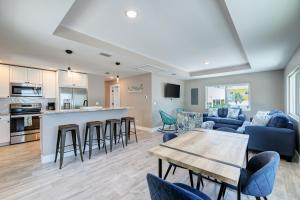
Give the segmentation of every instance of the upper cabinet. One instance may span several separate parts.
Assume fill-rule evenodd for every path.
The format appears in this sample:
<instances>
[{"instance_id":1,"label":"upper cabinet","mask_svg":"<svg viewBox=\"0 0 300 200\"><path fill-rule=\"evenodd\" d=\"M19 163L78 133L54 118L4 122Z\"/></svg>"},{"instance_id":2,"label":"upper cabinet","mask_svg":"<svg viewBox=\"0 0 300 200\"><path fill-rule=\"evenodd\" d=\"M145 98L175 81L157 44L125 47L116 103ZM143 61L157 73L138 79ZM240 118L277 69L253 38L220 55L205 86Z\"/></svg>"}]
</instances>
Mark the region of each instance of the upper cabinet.
<instances>
[{"instance_id":1,"label":"upper cabinet","mask_svg":"<svg viewBox=\"0 0 300 200\"><path fill-rule=\"evenodd\" d=\"M59 87L73 87L72 76L72 72L60 71L56 72L58 73L58 81Z\"/></svg>"},{"instance_id":2,"label":"upper cabinet","mask_svg":"<svg viewBox=\"0 0 300 200\"><path fill-rule=\"evenodd\" d=\"M36 69L27 68L21 67L17 67L11 66L10 69L10 82L17 83L27 83L38 84L42 84L42 70Z\"/></svg>"},{"instance_id":3,"label":"upper cabinet","mask_svg":"<svg viewBox=\"0 0 300 200\"><path fill-rule=\"evenodd\" d=\"M83 88L88 88L88 76L87 74L77 73L72 73L72 78L74 86L74 87Z\"/></svg>"},{"instance_id":4,"label":"upper cabinet","mask_svg":"<svg viewBox=\"0 0 300 200\"><path fill-rule=\"evenodd\" d=\"M88 88L88 75L86 74L78 73L74 72L58 71L58 79L59 87L67 87L84 88Z\"/></svg>"},{"instance_id":5,"label":"upper cabinet","mask_svg":"<svg viewBox=\"0 0 300 200\"><path fill-rule=\"evenodd\" d=\"M53 71L46 71L46 70L42 72L43 76L42 78L43 82L43 96L46 98L56 98L56 73Z\"/></svg>"},{"instance_id":6,"label":"upper cabinet","mask_svg":"<svg viewBox=\"0 0 300 200\"><path fill-rule=\"evenodd\" d=\"M10 82L17 83L27 83L27 68L20 67L16 67L12 66L10 68Z\"/></svg>"},{"instance_id":7,"label":"upper cabinet","mask_svg":"<svg viewBox=\"0 0 300 200\"><path fill-rule=\"evenodd\" d=\"M9 66L4 65L0 65L0 98L5 98L9 97Z\"/></svg>"},{"instance_id":8,"label":"upper cabinet","mask_svg":"<svg viewBox=\"0 0 300 200\"><path fill-rule=\"evenodd\" d=\"M43 84L42 77L43 79L43 71L41 70L36 69L32 69L28 68L27 71L27 78L29 83L36 84Z\"/></svg>"}]
</instances>

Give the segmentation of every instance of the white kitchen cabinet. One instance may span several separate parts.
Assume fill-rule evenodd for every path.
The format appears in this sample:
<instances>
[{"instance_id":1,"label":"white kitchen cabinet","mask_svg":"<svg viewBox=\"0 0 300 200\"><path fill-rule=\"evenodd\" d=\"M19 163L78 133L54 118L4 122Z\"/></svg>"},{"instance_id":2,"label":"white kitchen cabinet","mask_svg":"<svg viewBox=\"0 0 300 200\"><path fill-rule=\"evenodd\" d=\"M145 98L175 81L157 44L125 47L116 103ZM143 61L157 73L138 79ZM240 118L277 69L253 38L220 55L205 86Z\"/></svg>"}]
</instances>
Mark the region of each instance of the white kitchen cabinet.
<instances>
[{"instance_id":1,"label":"white kitchen cabinet","mask_svg":"<svg viewBox=\"0 0 300 200\"><path fill-rule=\"evenodd\" d=\"M10 82L15 83L26 83L28 82L27 75L27 68L22 67L18 67L12 66L10 68Z\"/></svg>"},{"instance_id":2,"label":"white kitchen cabinet","mask_svg":"<svg viewBox=\"0 0 300 200\"><path fill-rule=\"evenodd\" d=\"M0 98L5 98L9 97L9 66L4 65L0 65Z\"/></svg>"},{"instance_id":3,"label":"white kitchen cabinet","mask_svg":"<svg viewBox=\"0 0 300 200\"><path fill-rule=\"evenodd\" d=\"M33 69L29 68L27 70L27 82L34 84L41 84L43 83L42 79L43 77L42 70L37 69Z\"/></svg>"},{"instance_id":4,"label":"white kitchen cabinet","mask_svg":"<svg viewBox=\"0 0 300 200\"><path fill-rule=\"evenodd\" d=\"M73 73L72 75L73 85L74 87L83 88L87 88L88 86L88 79L87 74L77 73Z\"/></svg>"},{"instance_id":5,"label":"white kitchen cabinet","mask_svg":"<svg viewBox=\"0 0 300 200\"><path fill-rule=\"evenodd\" d=\"M10 69L10 82L15 83L27 83L38 84L42 84L42 70L29 68L11 66Z\"/></svg>"},{"instance_id":6,"label":"white kitchen cabinet","mask_svg":"<svg viewBox=\"0 0 300 200\"><path fill-rule=\"evenodd\" d=\"M58 73L58 79L59 87L70 87L83 88L87 88L88 86L88 78L87 74L78 73L74 72L60 71Z\"/></svg>"},{"instance_id":7,"label":"white kitchen cabinet","mask_svg":"<svg viewBox=\"0 0 300 200\"><path fill-rule=\"evenodd\" d=\"M62 71L58 71L58 82L60 87L73 87L72 74L72 72Z\"/></svg>"},{"instance_id":8,"label":"white kitchen cabinet","mask_svg":"<svg viewBox=\"0 0 300 200\"><path fill-rule=\"evenodd\" d=\"M52 71L48 71L44 70L43 73L43 78L42 76L43 84L43 96L46 98L56 98L56 73Z\"/></svg>"},{"instance_id":9,"label":"white kitchen cabinet","mask_svg":"<svg viewBox=\"0 0 300 200\"><path fill-rule=\"evenodd\" d=\"M1 129L0 134L0 146L7 145L10 143L10 119L9 115L2 115L4 116L0 116L0 131Z\"/></svg>"}]
</instances>

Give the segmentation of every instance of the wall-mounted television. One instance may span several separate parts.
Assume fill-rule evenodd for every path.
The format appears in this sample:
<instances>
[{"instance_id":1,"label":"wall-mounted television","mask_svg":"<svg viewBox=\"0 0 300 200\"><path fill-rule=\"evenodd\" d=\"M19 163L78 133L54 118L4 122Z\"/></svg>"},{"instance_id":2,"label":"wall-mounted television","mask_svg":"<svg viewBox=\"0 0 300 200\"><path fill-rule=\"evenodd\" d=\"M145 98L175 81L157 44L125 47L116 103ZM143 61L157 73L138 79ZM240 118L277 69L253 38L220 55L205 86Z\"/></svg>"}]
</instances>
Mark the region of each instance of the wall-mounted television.
<instances>
[{"instance_id":1,"label":"wall-mounted television","mask_svg":"<svg viewBox=\"0 0 300 200\"><path fill-rule=\"evenodd\" d=\"M180 98L180 85L173 84L167 83L166 82L165 88L165 92L164 90L165 96L165 97L172 98Z\"/></svg>"}]
</instances>

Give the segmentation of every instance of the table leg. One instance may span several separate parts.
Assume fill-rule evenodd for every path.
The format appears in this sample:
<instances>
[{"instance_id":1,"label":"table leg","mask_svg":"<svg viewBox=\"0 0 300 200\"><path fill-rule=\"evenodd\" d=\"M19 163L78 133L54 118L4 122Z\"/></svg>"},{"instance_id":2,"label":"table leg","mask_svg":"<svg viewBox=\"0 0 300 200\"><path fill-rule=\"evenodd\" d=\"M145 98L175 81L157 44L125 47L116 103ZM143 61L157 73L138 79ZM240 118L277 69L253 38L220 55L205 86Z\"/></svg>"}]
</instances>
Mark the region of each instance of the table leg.
<instances>
[{"instance_id":1,"label":"table leg","mask_svg":"<svg viewBox=\"0 0 300 200\"><path fill-rule=\"evenodd\" d=\"M241 187L240 180L237 186L237 200L241 200Z\"/></svg>"},{"instance_id":2,"label":"table leg","mask_svg":"<svg viewBox=\"0 0 300 200\"><path fill-rule=\"evenodd\" d=\"M222 182L220 186L220 188L217 200L220 200L224 192L225 188L225 184Z\"/></svg>"},{"instance_id":3,"label":"table leg","mask_svg":"<svg viewBox=\"0 0 300 200\"><path fill-rule=\"evenodd\" d=\"M162 159L158 159L158 174L161 179L162 177Z\"/></svg>"},{"instance_id":4,"label":"table leg","mask_svg":"<svg viewBox=\"0 0 300 200\"><path fill-rule=\"evenodd\" d=\"M249 151L247 146L246 153L246 167L249 161Z\"/></svg>"}]
</instances>

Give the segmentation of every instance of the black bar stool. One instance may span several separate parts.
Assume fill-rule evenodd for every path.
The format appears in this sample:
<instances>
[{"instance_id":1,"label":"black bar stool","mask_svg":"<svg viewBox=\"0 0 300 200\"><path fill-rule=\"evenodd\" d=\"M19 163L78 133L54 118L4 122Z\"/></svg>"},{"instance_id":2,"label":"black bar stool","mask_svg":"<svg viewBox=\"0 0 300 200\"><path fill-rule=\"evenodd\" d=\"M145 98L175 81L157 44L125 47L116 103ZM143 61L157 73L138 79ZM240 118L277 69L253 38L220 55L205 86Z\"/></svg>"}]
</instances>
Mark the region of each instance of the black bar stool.
<instances>
[{"instance_id":1,"label":"black bar stool","mask_svg":"<svg viewBox=\"0 0 300 200\"><path fill-rule=\"evenodd\" d=\"M65 147L73 145L73 150L66 151L67 152L74 151L74 155L77 156L77 146L79 147L80 154L82 163L83 161L83 157L82 153L80 135L79 130L79 126L76 124L68 124L64 125L60 125L58 128L58 134L56 148L55 161L54 161L56 164L58 152L60 151L60 165L59 169L61 169L63 164L64 152L65 154ZM71 133L72 137L73 144L69 145L65 145L66 135L67 133ZM77 135L78 145L76 144L76 143L76 137Z\"/></svg>"},{"instance_id":2,"label":"black bar stool","mask_svg":"<svg viewBox=\"0 0 300 200\"><path fill-rule=\"evenodd\" d=\"M87 141L87 137L89 134L89 140L88 138L89 146L89 159L91 159L92 149L94 139L93 138L95 131L96 128L97 137L98 138L94 140L97 140L99 151L100 149L101 142L103 142L104 150L105 148L105 152L107 155L107 151L105 141L105 134L103 128L104 128L103 123L104 122L98 121L92 121L86 123L86 128L84 140L83 155L85 152L85 150ZM101 138L101 134L99 133L102 133L102 140Z\"/></svg>"},{"instance_id":3,"label":"black bar stool","mask_svg":"<svg viewBox=\"0 0 300 200\"><path fill-rule=\"evenodd\" d=\"M126 147L129 139L130 141L130 136L132 132L135 136L136 142L138 142L136 130L135 119L134 117L122 117L121 120L121 128L124 122L125 124L125 130L126 131L122 132L122 136L123 134L124 132L125 134L124 133L125 137L125 141ZM129 130L131 129L131 124L132 122L134 126L134 130L133 131Z\"/></svg>"},{"instance_id":4,"label":"black bar stool","mask_svg":"<svg viewBox=\"0 0 300 200\"><path fill-rule=\"evenodd\" d=\"M117 128L119 128L119 131L118 136L122 135L121 124L121 120L119 119L108 119L106 120L105 129L105 139L107 139L107 134L106 136L107 128L108 124L110 127L109 137L110 143L110 152L112 151L112 147L113 139L114 139L116 145L117 137ZM122 138L122 142L123 148L124 148L123 136Z\"/></svg>"}]
</instances>

